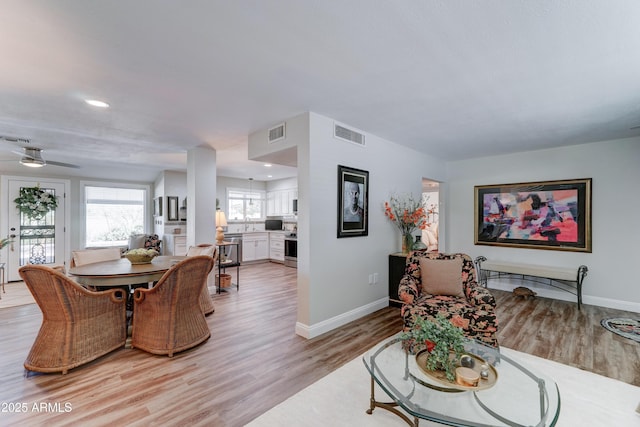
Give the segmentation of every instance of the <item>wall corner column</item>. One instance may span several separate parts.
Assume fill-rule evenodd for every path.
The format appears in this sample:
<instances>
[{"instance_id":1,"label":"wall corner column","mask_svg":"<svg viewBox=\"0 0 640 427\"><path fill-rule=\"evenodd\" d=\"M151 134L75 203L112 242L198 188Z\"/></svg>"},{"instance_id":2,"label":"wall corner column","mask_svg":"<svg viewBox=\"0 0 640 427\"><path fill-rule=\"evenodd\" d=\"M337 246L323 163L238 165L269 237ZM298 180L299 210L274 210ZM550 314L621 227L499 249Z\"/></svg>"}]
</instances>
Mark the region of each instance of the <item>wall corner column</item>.
<instances>
[{"instance_id":1,"label":"wall corner column","mask_svg":"<svg viewBox=\"0 0 640 427\"><path fill-rule=\"evenodd\" d=\"M187 246L193 246L203 243L215 243L215 236L216 183L217 169L216 163L217 155L216 150L209 146L199 146L187 151Z\"/></svg>"}]
</instances>

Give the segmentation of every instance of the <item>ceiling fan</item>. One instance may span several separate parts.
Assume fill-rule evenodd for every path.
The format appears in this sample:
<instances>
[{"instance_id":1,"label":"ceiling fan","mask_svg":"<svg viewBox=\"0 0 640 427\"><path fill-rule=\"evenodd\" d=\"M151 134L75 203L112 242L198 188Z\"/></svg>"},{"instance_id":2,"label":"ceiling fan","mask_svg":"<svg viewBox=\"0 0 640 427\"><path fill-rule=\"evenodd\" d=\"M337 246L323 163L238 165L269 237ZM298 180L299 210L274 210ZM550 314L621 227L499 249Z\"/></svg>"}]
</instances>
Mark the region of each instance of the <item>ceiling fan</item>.
<instances>
[{"instance_id":1,"label":"ceiling fan","mask_svg":"<svg viewBox=\"0 0 640 427\"><path fill-rule=\"evenodd\" d=\"M19 163L25 166L30 167L38 168L47 165L52 165L71 168L80 168L80 166L72 164L53 161L46 161L42 156L42 149L33 147L22 147L23 152L17 151L12 151L12 153L17 154L21 156Z\"/></svg>"},{"instance_id":2,"label":"ceiling fan","mask_svg":"<svg viewBox=\"0 0 640 427\"><path fill-rule=\"evenodd\" d=\"M21 151L10 151L13 153L21 156L19 163L25 166L36 168L42 167L48 164L64 167L73 168L80 168L80 166L72 164L53 161L46 161L42 156L42 149L34 147L24 146L19 147L23 150ZM12 143L27 144L27 145L31 143L30 139L11 136L0 135L0 140ZM13 160L0 160L1 161L15 161Z\"/></svg>"}]
</instances>

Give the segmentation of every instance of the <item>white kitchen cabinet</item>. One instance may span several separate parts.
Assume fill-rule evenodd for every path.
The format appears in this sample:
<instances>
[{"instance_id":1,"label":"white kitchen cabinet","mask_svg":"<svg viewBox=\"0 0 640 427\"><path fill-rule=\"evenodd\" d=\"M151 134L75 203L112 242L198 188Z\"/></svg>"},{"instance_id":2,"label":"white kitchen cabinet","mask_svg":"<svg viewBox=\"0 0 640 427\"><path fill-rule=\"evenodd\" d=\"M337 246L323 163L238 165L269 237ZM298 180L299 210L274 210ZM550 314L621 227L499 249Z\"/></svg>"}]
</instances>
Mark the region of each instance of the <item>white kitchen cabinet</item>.
<instances>
[{"instance_id":1,"label":"white kitchen cabinet","mask_svg":"<svg viewBox=\"0 0 640 427\"><path fill-rule=\"evenodd\" d=\"M273 232L269 234L269 256L270 260L284 263L284 234L280 232L280 233Z\"/></svg>"},{"instance_id":2,"label":"white kitchen cabinet","mask_svg":"<svg viewBox=\"0 0 640 427\"><path fill-rule=\"evenodd\" d=\"M289 205L288 191L281 191L280 194L280 200L279 198L280 206L280 211L282 215L288 215L291 209L287 206Z\"/></svg>"},{"instance_id":3,"label":"white kitchen cabinet","mask_svg":"<svg viewBox=\"0 0 640 427\"><path fill-rule=\"evenodd\" d=\"M287 190L275 190L267 193L267 216L276 216L287 215L288 213L286 209L287 203Z\"/></svg>"},{"instance_id":4,"label":"white kitchen cabinet","mask_svg":"<svg viewBox=\"0 0 640 427\"><path fill-rule=\"evenodd\" d=\"M243 262L262 260L267 260L269 257L269 238L268 233L247 233L243 234L242 245L242 258Z\"/></svg>"},{"instance_id":5,"label":"white kitchen cabinet","mask_svg":"<svg viewBox=\"0 0 640 427\"><path fill-rule=\"evenodd\" d=\"M276 213L275 192L268 192L267 195L267 211L266 215L269 216L273 216L277 215Z\"/></svg>"},{"instance_id":6,"label":"white kitchen cabinet","mask_svg":"<svg viewBox=\"0 0 640 427\"><path fill-rule=\"evenodd\" d=\"M290 189L269 191L267 194L267 215L271 216L290 215L294 214L293 209L293 200L297 198L297 188Z\"/></svg>"},{"instance_id":7,"label":"white kitchen cabinet","mask_svg":"<svg viewBox=\"0 0 640 427\"><path fill-rule=\"evenodd\" d=\"M186 235L164 234L162 246L164 255L185 256L187 252Z\"/></svg>"},{"instance_id":8,"label":"white kitchen cabinet","mask_svg":"<svg viewBox=\"0 0 640 427\"><path fill-rule=\"evenodd\" d=\"M298 192L297 187L296 189L292 189L288 190L289 201L290 201L289 205L289 209L291 214L296 213L294 212L293 211L293 200L297 200L298 198Z\"/></svg>"}]
</instances>

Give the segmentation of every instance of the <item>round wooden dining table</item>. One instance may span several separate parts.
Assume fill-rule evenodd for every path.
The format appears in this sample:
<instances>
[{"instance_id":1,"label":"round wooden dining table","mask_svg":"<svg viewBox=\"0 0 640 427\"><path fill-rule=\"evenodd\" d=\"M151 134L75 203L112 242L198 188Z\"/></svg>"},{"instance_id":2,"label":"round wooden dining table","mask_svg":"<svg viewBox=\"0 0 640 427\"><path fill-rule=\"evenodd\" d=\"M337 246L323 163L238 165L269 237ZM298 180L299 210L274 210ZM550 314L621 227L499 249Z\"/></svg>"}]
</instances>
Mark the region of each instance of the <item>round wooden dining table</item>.
<instances>
[{"instance_id":1,"label":"round wooden dining table","mask_svg":"<svg viewBox=\"0 0 640 427\"><path fill-rule=\"evenodd\" d=\"M100 287L114 287L145 283L152 283L158 281L164 274L168 270L179 261L188 258L184 256L158 256L153 259L151 263L143 264L132 264L128 259L124 258L87 264L70 268L68 273L77 282L85 286ZM131 325L129 324L127 332L127 339L124 348L131 349ZM128 294L128 298L131 303L132 294Z\"/></svg>"},{"instance_id":2,"label":"round wooden dining table","mask_svg":"<svg viewBox=\"0 0 640 427\"><path fill-rule=\"evenodd\" d=\"M126 285L130 285L136 283L148 283L158 281L166 271L178 262L187 258L183 256L158 256L153 259L151 263L143 264L132 264L128 259L124 258L114 260L98 262L70 268L68 272L78 283L85 285L97 287L113 287Z\"/></svg>"}]
</instances>

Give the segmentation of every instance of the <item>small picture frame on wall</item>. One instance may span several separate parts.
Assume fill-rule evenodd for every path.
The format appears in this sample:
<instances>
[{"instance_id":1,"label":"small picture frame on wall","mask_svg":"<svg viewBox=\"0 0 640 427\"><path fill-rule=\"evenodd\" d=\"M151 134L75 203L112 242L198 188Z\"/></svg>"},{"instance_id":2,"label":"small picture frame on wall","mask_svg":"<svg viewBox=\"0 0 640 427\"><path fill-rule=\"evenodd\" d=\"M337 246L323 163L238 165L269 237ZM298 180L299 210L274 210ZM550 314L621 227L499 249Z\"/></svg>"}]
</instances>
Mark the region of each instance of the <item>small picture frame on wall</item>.
<instances>
[{"instance_id":1,"label":"small picture frame on wall","mask_svg":"<svg viewBox=\"0 0 640 427\"><path fill-rule=\"evenodd\" d=\"M155 199L154 197L153 213L154 217L162 216L162 197L156 197Z\"/></svg>"},{"instance_id":2,"label":"small picture frame on wall","mask_svg":"<svg viewBox=\"0 0 640 427\"><path fill-rule=\"evenodd\" d=\"M338 223L337 238L349 237L368 236L368 202L369 180L369 173L366 171L345 166L338 165L338 186L337 190L338 202L338 209L337 213Z\"/></svg>"},{"instance_id":3,"label":"small picture frame on wall","mask_svg":"<svg viewBox=\"0 0 640 427\"><path fill-rule=\"evenodd\" d=\"M591 225L591 190L592 178L582 179L475 186L475 244L521 248L557 250L581 252L592 252Z\"/></svg>"},{"instance_id":4,"label":"small picture frame on wall","mask_svg":"<svg viewBox=\"0 0 640 427\"><path fill-rule=\"evenodd\" d=\"M177 221L179 220L179 216L178 197L171 196L167 196L167 220L170 221Z\"/></svg>"}]
</instances>

